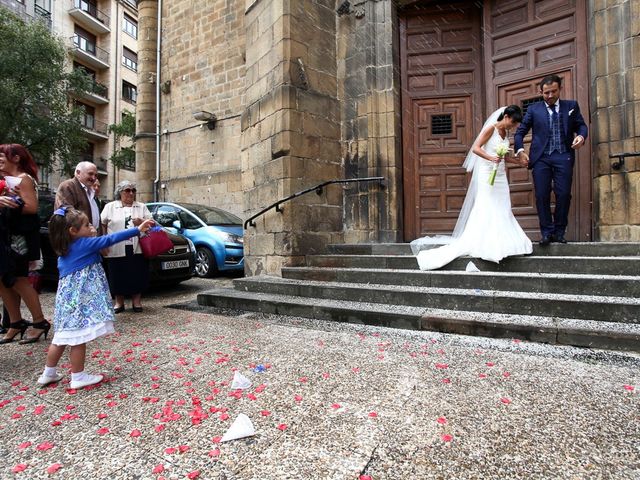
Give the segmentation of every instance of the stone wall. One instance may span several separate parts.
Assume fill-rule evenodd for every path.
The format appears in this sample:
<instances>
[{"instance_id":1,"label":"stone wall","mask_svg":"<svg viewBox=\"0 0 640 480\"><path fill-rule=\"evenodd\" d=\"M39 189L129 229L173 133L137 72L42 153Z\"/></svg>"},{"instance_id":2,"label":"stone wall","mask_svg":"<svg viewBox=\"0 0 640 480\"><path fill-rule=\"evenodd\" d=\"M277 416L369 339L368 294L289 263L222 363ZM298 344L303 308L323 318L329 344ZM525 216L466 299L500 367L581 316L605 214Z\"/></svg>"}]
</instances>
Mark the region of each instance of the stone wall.
<instances>
[{"instance_id":1,"label":"stone wall","mask_svg":"<svg viewBox=\"0 0 640 480\"><path fill-rule=\"evenodd\" d=\"M216 0L174 0L163 3L163 39L161 89L161 167L159 199L199 203L222 208L242 216L243 210L240 174L241 157L240 138L240 118L245 106L245 45L244 4L240 1ZM215 129L210 130L192 116L195 111L208 111L218 118Z\"/></svg>"},{"instance_id":2,"label":"stone wall","mask_svg":"<svg viewBox=\"0 0 640 480\"><path fill-rule=\"evenodd\" d=\"M242 188L244 192L245 218L283 198L327 180L343 177L339 145L340 129L340 112L337 93L335 12L333 0L312 0L304 2L282 2L278 0L247 0L246 7L247 56L246 63L246 109L242 118ZM301 196L285 204L282 213L272 210L257 219L256 224L245 236L245 262L247 274L279 274L282 266L302 264L305 254L321 251L327 243L341 241L343 226L342 193L339 186L325 188L319 196L314 193Z\"/></svg>"},{"instance_id":3,"label":"stone wall","mask_svg":"<svg viewBox=\"0 0 640 480\"><path fill-rule=\"evenodd\" d=\"M609 155L625 152L640 152L640 2L633 0L591 0L590 35L592 90L592 109L591 140L594 150L594 202L595 240L606 241L640 241L640 157L627 158L623 169L615 170L611 166L614 161Z\"/></svg>"},{"instance_id":4,"label":"stone wall","mask_svg":"<svg viewBox=\"0 0 640 480\"><path fill-rule=\"evenodd\" d=\"M402 241L402 152L400 90L399 70L394 66L399 65L398 25L396 7L391 0L354 2L349 12L337 17L338 35L339 96L342 116L342 153L345 164L345 174L347 178L384 176L387 189L380 189L377 184L362 184L345 188L345 241L350 243L367 242L391 242Z\"/></svg>"}]
</instances>

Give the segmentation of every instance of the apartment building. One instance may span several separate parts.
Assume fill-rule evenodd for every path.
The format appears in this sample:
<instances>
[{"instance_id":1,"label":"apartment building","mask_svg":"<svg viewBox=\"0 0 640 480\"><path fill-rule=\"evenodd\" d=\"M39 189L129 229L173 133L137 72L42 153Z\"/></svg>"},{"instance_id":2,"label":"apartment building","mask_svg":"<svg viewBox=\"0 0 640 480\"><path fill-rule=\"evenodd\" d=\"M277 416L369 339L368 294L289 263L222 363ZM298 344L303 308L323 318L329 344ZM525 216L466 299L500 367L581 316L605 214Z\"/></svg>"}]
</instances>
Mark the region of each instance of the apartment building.
<instances>
[{"instance_id":1,"label":"apartment building","mask_svg":"<svg viewBox=\"0 0 640 480\"><path fill-rule=\"evenodd\" d=\"M114 186L121 180L135 177L135 161L119 169L114 168L107 159L119 147L108 130L108 126L121 121L124 112L135 113L137 97L137 39L138 35L137 0L0 0L0 5L7 7L26 20L42 20L51 28L52 32L62 38L70 52L69 68L81 69L92 79L92 90L80 98L70 99L84 112L81 121L87 141L85 150L79 153L78 161L87 160L96 164L101 184L101 197L111 199ZM42 172L42 183L54 190L62 180L60 172L55 169L51 172Z\"/></svg>"}]
</instances>

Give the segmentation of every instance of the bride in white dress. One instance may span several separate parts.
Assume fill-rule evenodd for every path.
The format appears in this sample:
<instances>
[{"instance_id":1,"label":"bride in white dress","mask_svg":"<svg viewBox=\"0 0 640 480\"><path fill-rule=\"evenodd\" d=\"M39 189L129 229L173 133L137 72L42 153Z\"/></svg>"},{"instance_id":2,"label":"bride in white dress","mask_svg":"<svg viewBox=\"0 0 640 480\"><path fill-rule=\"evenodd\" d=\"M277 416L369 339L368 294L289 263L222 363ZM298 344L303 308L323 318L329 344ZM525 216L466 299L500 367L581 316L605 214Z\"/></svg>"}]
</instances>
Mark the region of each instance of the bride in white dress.
<instances>
[{"instance_id":1,"label":"bride in white dress","mask_svg":"<svg viewBox=\"0 0 640 480\"><path fill-rule=\"evenodd\" d=\"M502 259L508 256L527 254L532 253L532 244L512 214L509 187L505 167L505 160L522 165L519 160L508 156L501 160L495 151L509 148L509 130L516 128L522 119L522 112L519 106L513 105L499 109L490 116L473 145L463 165L469 172L473 172L465 200L453 233L451 237L444 236L424 237L410 243L421 270L431 270L439 268L462 256L470 256L498 263ZM490 185L490 177L497 164L494 184ZM446 244L435 248L438 244Z\"/></svg>"}]
</instances>

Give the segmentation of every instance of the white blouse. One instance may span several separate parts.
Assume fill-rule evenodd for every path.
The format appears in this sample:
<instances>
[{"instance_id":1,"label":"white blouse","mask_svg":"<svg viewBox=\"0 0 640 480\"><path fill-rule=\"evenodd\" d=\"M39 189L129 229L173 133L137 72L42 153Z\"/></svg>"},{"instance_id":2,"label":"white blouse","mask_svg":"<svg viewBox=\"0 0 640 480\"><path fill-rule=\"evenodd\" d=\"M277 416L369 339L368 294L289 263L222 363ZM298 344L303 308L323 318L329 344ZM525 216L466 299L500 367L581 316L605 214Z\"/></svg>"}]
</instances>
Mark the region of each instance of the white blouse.
<instances>
[{"instance_id":1,"label":"white blouse","mask_svg":"<svg viewBox=\"0 0 640 480\"><path fill-rule=\"evenodd\" d=\"M145 220L153 217L147 207L142 203L135 201L131 207L125 207L120 200L116 200L105 205L101 215L101 224L106 227L107 234L113 233L135 227L131 219L140 218ZM139 246L138 237L132 237L131 242L122 242L112 245L105 256L109 258L120 257L125 257L125 244L132 244L134 249L134 253L138 254L142 253Z\"/></svg>"}]
</instances>

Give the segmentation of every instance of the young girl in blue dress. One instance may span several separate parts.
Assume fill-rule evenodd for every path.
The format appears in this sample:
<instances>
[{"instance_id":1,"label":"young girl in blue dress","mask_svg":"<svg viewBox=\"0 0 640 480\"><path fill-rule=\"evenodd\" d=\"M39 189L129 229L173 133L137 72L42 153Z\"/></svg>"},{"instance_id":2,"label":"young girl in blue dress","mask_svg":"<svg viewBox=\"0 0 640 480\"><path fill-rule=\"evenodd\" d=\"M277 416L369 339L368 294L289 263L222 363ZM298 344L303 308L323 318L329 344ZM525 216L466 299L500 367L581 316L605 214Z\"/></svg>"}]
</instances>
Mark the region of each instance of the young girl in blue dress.
<instances>
[{"instance_id":1,"label":"young girl in blue dress","mask_svg":"<svg viewBox=\"0 0 640 480\"><path fill-rule=\"evenodd\" d=\"M100 375L92 375L84 372L84 367L86 352L86 343L101 336L113 333L114 314L107 281L101 262L100 250L146 231L154 224L153 220L147 220L138 227L128 229L109 235L97 237L95 229L85 214L70 207L61 207L55 211L49 223L49 235L52 248L59 255L58 266L60 277L55 301L54 322L54 337L48 351L45 370L38 380L39 385L47 385L61 380L64 376L57 373L57 365L67 345L70 346L71 377L70 388L75 389L99 383L104 378Z\"/></svg>"}]
</instances>

